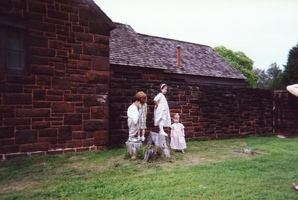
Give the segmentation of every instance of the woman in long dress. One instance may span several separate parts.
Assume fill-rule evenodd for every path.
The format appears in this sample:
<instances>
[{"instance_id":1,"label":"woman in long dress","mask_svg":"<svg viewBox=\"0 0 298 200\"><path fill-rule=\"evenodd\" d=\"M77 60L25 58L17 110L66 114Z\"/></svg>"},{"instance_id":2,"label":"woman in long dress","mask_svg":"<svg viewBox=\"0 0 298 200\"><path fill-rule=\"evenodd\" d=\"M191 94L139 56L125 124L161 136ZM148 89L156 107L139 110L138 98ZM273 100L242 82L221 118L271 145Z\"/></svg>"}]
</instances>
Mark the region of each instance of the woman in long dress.
<instances>
[{"instance_id":1,"label":"woman in long dress","mask_svg":"<svg viewBox=\"0 0 298 200\"><path fill-rule=\"evenodd\" d=\"M166 136L168 136L168 134L164 131L164 127L170 127L171 125L170 112L167 100L165 96L165 95L167 92L168 86L164 83L160 85L160 92L156 97L155 95L154 102L155 106L154 113L154 124L155 126L159 126L159 134Z\"/></svg>"}]
</instances>

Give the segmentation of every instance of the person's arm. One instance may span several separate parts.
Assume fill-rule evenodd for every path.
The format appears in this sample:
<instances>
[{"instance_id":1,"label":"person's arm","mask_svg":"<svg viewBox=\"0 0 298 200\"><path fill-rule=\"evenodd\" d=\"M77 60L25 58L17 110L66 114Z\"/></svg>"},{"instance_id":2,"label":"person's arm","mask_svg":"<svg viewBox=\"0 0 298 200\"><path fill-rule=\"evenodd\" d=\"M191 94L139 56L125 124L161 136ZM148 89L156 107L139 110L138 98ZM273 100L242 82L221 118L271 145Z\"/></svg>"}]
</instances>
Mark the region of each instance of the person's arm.
<instances>
[{"instance_id":1,"label":"person's arm","mask_svg":"<svg viewBox=\"0 0 298 200\"><path fill-rule=\"evenodd\" d=\"M158 106L158 101L156 100L154 100L155 108L159 107Z\"/></svg>"},{"instance_id":2,"label":"person's arm","mask_svg":"<svg viewBox=\"0 0 298 200\"><path fill-rule=\"evenodd\" d=\"M154 100L155 108L159 107L158 106L158 102L161 96L161 93L160 93L154 98L153 102Z\"/></svg>"},{"instance_id":3,"label":"person's arm","mask_svg":"<svg viewBox=\"0 0 298 200\"><path fill-rule=\"evenodd\" d=\"M180 125L181 123L181 128L182 136L185 137L185 135L184 128L185 128L183 124L181 122Z\"/></svg>"},{"instance_id":4,"label":"person's arm","mask_svg":"<svg viewBox=\"0 0 298 200\"><path fill-rule=\"evenodd\" d=\"M185 137L184 128L181 129L182 135L184 137Z\"/></svg>"},{"instance_id":5,"label":"person's arm","mask_svg":"<svg viewBox=\"0 0 298 200\"><path fill-rule=\"evenodd\" d=\"M294 85L290 85L286 87L287 91L294 95L294 96L298 97L298 84L292 84Z\"/></svg>"},{"instance_id":6,"label":"person's arm","mask_svg":"<svg viewBox=\"0 0 298 200\"><path fill-rule=\"evenodd\" d=\"M139 116L138 108L135 106L135 107L132 114L133 114L133 118L132 116L134 124L137 125Z\"/></svg>"}]
</instances>

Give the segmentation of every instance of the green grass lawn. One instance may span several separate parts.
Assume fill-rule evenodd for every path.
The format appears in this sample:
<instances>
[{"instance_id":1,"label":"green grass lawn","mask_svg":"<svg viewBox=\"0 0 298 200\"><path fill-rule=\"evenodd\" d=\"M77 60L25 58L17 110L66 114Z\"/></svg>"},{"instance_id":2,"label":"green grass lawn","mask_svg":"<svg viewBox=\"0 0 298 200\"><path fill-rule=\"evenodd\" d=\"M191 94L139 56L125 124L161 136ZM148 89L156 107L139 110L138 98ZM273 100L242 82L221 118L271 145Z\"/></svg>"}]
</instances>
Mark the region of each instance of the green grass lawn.
<instances>
[{"instance_id":1,"label":"green grass lawn","mask_svg":"<svg viewBox=\"0 0 298 200\"><path fill-rule=\"evenodd\" d=\"M172 158L168 160L157 160L147 163L143 163L141 158L136 160L129 160L125 148L115 149L104 151L76 153L52 156L34 156L26 158L10 160L0 162L0 199L88 199L189 199L216 200L245 199L256 200L260 199L277 200L298 199L298 192L291 188L291 182L298 181L297 167L298 163L298 139L283 139L275 137L253 137L249 138L224 140L200 141L188 142L188 147L185 155L178 152L171 152ZM245 148L250 148L254 151L253 155L246 154L241 151Z\"/></svg>"}]
</instances>

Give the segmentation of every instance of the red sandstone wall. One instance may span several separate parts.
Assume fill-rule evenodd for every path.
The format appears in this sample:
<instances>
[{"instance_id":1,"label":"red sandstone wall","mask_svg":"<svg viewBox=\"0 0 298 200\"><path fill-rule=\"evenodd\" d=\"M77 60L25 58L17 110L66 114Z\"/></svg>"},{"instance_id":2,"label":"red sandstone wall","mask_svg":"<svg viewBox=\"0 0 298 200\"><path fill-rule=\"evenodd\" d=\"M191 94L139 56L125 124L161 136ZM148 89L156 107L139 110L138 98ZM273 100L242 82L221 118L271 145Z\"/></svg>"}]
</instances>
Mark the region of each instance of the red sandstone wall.
<instances>
[{"instance_id":1,"label":"red sandstone wall","mask_svg":"<svg viewBox=\"0 0 298 200\"><path fill-rule=\"evenodd\" d=\"M108 137L108 119L109 111L108 107L109 75L109 39L110 29L106 24L90 7L84 0L8 0L0 1L0 13L27 20L28 31L28 72L20 75L0 73L0 154L3 159L19 156L23 156L33 152L40 154L52 154L70 151L78 151L102 148L107 147Z\"/></svg>"},{"instance_id":2,"label":"red sandstone wall","mask_svg":"<svg viewBox=\"0 0 298 200\"><path fill-rule=\"evenodd\" d=\"M274 119L273 126L276 133L291 137L294 136L296 137L298 133L298 98L291 94L286 91L275 91L274 93L273 106Z\"/></svg>"},{"instance_id":3,"label":"red sandstone wall","mask_svg":"<svg viewBox=\"0 0 298 200\"><path fill-rule=\"evenodd\" d=\"M177 111L180 115L181 122L185 125L186 138L203 140L212 139L220 139L242 137L249 135L271 135L273 132L273 114L272 109L273 99L273 95L271 91L267 90L213 86L203 85L185 82L183 77L173 79L170 74L163 74L162 70L146 69L118 66L111 66L110 105L110 120L109 143L110 146L122 146L127 139L128 135L126 111L131 102L131 97L138 91L143 90L148 96L148 98L147 135L151 130L158 131L157 127L154 127L153 120L153 113L154 109L153 98L159 92L158 88L160 83L164 82L169 85L167 97L172 117Z\"/></svg>"}]
</instances>

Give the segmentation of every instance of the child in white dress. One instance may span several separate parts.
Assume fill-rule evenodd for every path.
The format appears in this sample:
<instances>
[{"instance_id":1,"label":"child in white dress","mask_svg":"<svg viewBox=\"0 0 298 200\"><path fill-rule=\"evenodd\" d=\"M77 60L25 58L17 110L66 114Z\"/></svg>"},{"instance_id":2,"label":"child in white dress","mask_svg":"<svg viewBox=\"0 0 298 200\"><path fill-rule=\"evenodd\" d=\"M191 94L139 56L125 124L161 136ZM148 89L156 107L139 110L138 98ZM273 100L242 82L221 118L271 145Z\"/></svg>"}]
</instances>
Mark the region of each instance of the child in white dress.
<instances>
[{"instance_id":1,"label":"child in white dress","mask_svg":"<svg viewBox=\"0 0 298 200\"><path fill-rule=\"evenodd\" d=\"M147 127L146 127L147 109L147 96L144 92L140 91L136 94L140 99L140 103L138 107L139 113L139 119L138 124L139 128L138 133L138 140L146 141L145 140L145 131ZM143 136L140 136L141 135Z\"/></svg>"},{"instance_id":2,"label":"child in white dress","mask_svg":"<svg viewBox=\"0 0 298 200\"><path fill-rule=\"evenodd\" d=\"M178 113L176 113L174 117L174 122L171 126L171 133L170 137L171 137L170 145L172 149L179 150L184 154L186 152L183 150L187 148L186 145L184 129L184 125L181 123L179 123L179 119L180 117Z\"/></svg>"},{"instance_id":3,"label":"child in white dress","mask_svg":"<svg viewBox=\"0 0 298 200\"><path fill-rule=\"evenodd\" d=\"M167 100L165 96L165 95L167 92L168 86L164 83L160 85L159 90L160 88L160 92L156 97L155 95L154 102L155 106L154 113L154 124L155 126L159 126L159 133L162 135L167 136L169 135L165 132L163 127L170 127L171 125L170 111L169 108Z\"/></svg>"}]
</instances>

